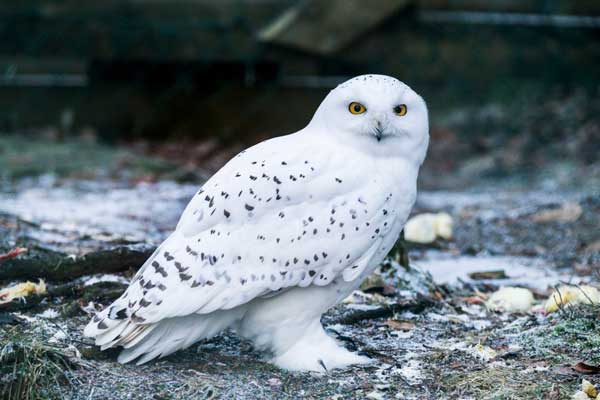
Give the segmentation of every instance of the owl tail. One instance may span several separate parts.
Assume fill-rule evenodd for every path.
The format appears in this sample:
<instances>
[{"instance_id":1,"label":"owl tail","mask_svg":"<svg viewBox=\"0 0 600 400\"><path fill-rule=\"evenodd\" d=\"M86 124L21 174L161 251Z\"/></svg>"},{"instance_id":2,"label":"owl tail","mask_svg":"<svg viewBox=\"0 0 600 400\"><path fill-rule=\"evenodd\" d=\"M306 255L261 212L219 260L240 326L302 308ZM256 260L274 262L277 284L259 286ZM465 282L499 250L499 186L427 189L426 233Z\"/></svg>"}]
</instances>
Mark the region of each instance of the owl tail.
<instances>
[{"instance_id":1,"label":"owl tail","mask_svg":"<svg viewBox=\"0 0 600 400\"><path fill-rule=\"evenodd\" d=\"M136 365L140 365L158 357L162 358L178 350L186 348L200 340L212 337L241 319L245 311L242 306L229 310L216 311L209 314L194 314L186 316L166 319L153 324L139 325L133 329L123 329L123 338L131 337L131 340L120 340L113 345L125 347L117 359L121 363L127 363L137 359Z\"/></svg>"}]
</instances>

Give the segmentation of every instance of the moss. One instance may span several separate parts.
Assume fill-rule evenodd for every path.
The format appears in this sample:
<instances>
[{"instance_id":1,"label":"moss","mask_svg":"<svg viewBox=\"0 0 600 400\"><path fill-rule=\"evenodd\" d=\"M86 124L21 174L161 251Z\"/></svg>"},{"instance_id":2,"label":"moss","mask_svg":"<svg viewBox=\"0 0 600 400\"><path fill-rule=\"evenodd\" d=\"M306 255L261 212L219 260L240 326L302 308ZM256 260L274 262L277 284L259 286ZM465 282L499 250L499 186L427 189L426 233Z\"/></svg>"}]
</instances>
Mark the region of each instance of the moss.
<instances>
[{"instance_id":1,"label":"moss","mask_svg":"<svg viewBox=\"0 0 600 400\"><path fill-rule=\"evenodd\" d=\"M62 353L60 349L42 341L34 335L24 333L19 326L0 330L0 398L10 400L59 399L63 398L62 388L69 383L66 374L73 366L66 356Z\"/></svg>"},{"instance_id":2,"label":"moss","mask_svg":"<svg viewBox=\"0 0 600 400\"><path fill-rule=\"evenodd\" d=\"M562 311L549 316L545 324L525 332L520 338L520 343L532 356L546 358L556 362L576 362L584 360L593 364L600 364L600 354L598 350L600 346L600 306L580 305Z\"/></svg>"},{"instance_id":3,"label":"moss","mask_svg":"<svg viewBox=\"0 0 600 400\"><path fill-rule=\"evenodd\" d=\"M552 391L561 393L560 399L570 398L570 394L575 390L576 382L557 385L556 380L544 372L524 372L522 368L517 368L508 365L500 367L467 368L460 370L450 368L446 369L444 374L438 378L437 394L442 394L447 398L463 398L468 397L480 399L500 400L509 399L546 399Z\"/></svg>"}]
</instances>

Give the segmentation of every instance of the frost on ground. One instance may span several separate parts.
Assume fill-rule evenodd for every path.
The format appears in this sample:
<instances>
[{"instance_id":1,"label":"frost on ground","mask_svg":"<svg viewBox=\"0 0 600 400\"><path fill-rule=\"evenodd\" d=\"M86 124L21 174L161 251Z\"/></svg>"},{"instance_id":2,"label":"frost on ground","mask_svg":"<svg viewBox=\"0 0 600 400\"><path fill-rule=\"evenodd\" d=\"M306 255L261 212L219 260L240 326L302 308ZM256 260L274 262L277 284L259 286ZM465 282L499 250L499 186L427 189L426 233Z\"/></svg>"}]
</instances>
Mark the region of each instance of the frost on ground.
<instances>
[{"instance_id":1,"label":"frost on ground","mask_svg":"<svg viewBox=\"0 0 600 400\"><path fill-rule=\"evenodd\" d=\"M110 273L100 271L68 281L47 281L47 294L27 296L0 309L0 392L3 398L117 399L262 398L367 398L376 399L499 398L569 398L580 389L583 371L594 371L600 363L600 306L583 301L548 314L544 306L557 284L598 286L600 237L597 232L600 198L595 192L565 194L511 191L489 194L424 192L414 213L446 211L455 221L451 239L438 238L429 244L404 243L410 254L411 268L403 267L401 247L355 293L323 317L330 334L349 348L375 359L374 363L345 370L316 373L288 373L267 363L248 344L229 332L142 367L117 364L115 351L101 352L80 334L91 313L118 295L136 267ZM169 231L196 187L167 182L120 187L117 183L76 181L48 182L43 180L0 196L0 214L14 216L2 224L17 223L0 243L0 254L29 242L78 256L119 242L157 244ZM528 288L532 297L511 312L488 306L491 295L503 286ZM41 256L32 248L18 258ZM586 379L598 385L600 375L588 374ZM20 282L9 280L0 282L1 289ZM42 201L49 205L46 211L34 207Z\"/></svg>"}]
</instances>

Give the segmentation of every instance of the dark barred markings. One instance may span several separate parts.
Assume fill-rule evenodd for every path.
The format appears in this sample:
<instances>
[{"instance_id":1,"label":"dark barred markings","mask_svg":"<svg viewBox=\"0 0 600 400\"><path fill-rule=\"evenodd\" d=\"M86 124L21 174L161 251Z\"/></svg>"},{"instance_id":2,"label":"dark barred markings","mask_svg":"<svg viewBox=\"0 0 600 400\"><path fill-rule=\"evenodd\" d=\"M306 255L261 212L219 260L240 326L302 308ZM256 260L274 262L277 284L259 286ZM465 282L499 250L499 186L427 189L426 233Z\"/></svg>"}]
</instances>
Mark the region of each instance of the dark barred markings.
<instances>
[{"instance_id":1,"label":"dark barred markings","mask_svg":"<svg viewBox=\"0 0 600 400\"><path fill-rule=\"evenodd\" d=\"M123 308L116 312L116 318L114 319L121 320L127 318L126 308ZM112 312L112 308L110 313L109 311L109 314L113 313Z\"/></svg>"},{"instance_id":2,"label":"dark barred markings","mask_svg":"<svg viewBox=\"0 0 600 400\"><path fill-rule=\"evenodd\" d=\"M199 256L197 252L192 250L189 246L186 246L186 252L190 254L195 257Z\"/></svg>"},{"instance_id":3,"label":"dark barred markings","mask_svg":"<svg viewBox=\"0 0 600 400\"><path fill-rule=\"evenodd\" d=\"M164 268L156 261L153 261L151 265L155 270L155 272L160 274L161 276L166 277L168 276L168 274ZM175 258L174 257L170 257L171 260ZM165 253L165 255L167 254L169 253Z\"/></svg>"},{"instance_id":4,"label":"dark barred markings","mask_svg":"<svg viewBox=\"0 0 600 400\"><path fill-rule=\"evenodd\" d=\"M147 307L151 304L153 303L149 301L148 301L143 298L142 298L139 303L141 307Z\"/></svg>"},{"instance_id":5,"label":"dark barred markings","mask_svg":"<svg viewBox=\"0 0 600 400\"><path fill-rule=\"evenodd\" d=\"M192 276L187 274L181 273L179 275L181 281L186 281L192 278Z\"/></svg>"},{"instance_id":6,"label":"dark barred markings","mask_svg":"<svg viewBox=\"0 0 600 400\"><path fill-rule=\"evenodd\" d=\"M189 269L189 267L183 267L180 262L175 262L174 264L177 269L181 274Z\"/></svg>"},{"instance_id":7,"label":"dark barred markings","mask_svg":"<svg viewBox=\"0 0 600 400\"><path fill-rule=\"evenodd\" d=\"M249 211L252 211L254 208L255 207L248 204L245 204L245 209Z\"/></svg>"},{"instance_id":8,"label":"dark barred markings","mask_svg":"<svg viewBox=\"0 0 600 400\"><path fill-rule=\"evenodd\" d=\"M150 280L142 287L147 290L153 289L153 288L157 286L151 282L153 281Z\"/></svg>"}]
</instances>

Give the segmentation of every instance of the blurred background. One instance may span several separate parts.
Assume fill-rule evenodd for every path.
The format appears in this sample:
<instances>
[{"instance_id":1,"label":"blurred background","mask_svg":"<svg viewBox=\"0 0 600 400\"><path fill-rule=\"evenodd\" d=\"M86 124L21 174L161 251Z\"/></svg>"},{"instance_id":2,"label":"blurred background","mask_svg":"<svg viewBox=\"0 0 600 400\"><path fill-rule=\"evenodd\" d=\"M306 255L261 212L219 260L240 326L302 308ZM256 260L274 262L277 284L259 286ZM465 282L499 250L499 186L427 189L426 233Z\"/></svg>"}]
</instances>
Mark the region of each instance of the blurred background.
<instances>
[{"instance_id":1,"label":"blurred background","mask_svg":"<svg viewBox=\"0 0 600 400\"><path fill-rule=\"evenodd\" d=\"M197 181L212 173L239 150L267 138L302 129L326 93L345 79L363 73L387 73L407 83L427 100L430 109L432 138L429 155L421 177L421 188L471 188L483 182L554 189L598 183L600 136L600 3L594 0L377 0L368 2L355 0L308 1L286 0L107 0L99 2L24 0L0 3L0 176L6 184L24 176L47 174L83 178L102 177L153 180L161 177Z\"/></svg>"}]
</instances>

